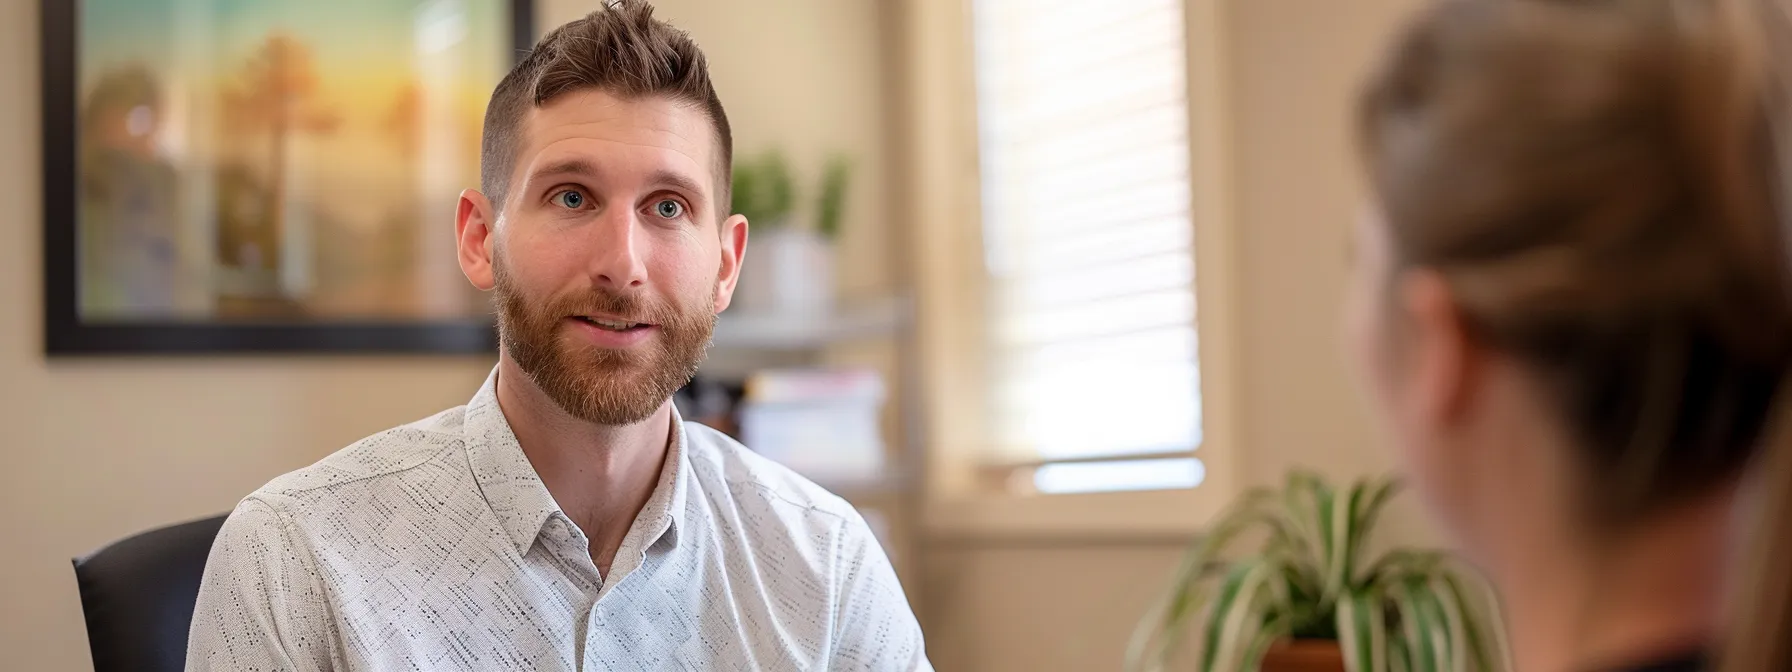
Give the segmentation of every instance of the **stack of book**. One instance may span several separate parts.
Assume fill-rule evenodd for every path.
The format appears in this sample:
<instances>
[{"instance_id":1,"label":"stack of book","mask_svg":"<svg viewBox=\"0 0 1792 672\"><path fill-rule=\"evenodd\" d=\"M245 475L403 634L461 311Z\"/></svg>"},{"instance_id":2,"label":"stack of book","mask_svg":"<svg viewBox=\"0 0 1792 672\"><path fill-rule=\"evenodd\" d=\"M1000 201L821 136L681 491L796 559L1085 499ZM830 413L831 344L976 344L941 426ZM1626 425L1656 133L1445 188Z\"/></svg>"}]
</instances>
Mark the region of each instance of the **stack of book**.
<instances>
[{"instance_id":1,"label":"stack of book","mask_svg":"<svg viewBox=\"0 0 1792 672\"><path fill-rule=\"evenodd\" d=\"M885 454L879 419L886 394L884 382L877 371L863 369L764 370L747 378L738 410L740 438L746 446L823 485L846 486L875 482L884 476Z\"/></svg>"}]
</instances>

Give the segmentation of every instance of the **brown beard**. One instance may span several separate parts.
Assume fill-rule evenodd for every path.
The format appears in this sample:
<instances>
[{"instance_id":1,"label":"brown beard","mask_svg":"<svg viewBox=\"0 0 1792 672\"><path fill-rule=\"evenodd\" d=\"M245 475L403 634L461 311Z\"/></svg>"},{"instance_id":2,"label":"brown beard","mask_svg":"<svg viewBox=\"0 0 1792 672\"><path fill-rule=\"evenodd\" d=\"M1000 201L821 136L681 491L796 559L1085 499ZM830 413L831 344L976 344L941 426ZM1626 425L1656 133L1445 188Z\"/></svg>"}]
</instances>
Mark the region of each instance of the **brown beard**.
<instances>
[{"instance_id":1,"label":"brown beard","mask_svg":"<svg viewBox=\"0 0 1792 672\"><path fill-rule=\"evenodd\" d=\"M706 354L715 323L713 286L707 303L680 307L603 289L536 300L523 296L495 255L496 296L499 306L498 322L502 348L531 380L566 413L584 421L607 426L631 425L647 419L693 377ZM622 350L602 348L563 337L564 319L572 315L605 314L659 326L657 338L644 349Z\"/></svg>"}]
</instances>

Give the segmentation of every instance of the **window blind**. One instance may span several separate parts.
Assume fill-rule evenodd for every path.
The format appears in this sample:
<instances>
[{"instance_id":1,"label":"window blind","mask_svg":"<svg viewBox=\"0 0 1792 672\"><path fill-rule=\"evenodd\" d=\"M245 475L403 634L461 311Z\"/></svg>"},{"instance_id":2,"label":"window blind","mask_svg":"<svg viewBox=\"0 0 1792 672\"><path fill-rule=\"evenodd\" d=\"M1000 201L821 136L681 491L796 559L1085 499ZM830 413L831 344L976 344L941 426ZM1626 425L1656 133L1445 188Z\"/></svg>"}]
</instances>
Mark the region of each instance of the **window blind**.
<instances>
[{"instance_id":1,"label":"window blind","mask_svg":"<svg viewBox=\"0 0 1792 672\"><path fill-rule=\"evenodd\" d=\"M1200 464L1191 457L1166 458L1194 450L1201 438L1190 189L1185 37L1181 0L973 0L973 16L982 170L984 240L991 295L992 413L996 460L1046 464L1035 472L1035 486L1049 492L1188 487L1200 481Z\"/></svg>"}]
</instances>

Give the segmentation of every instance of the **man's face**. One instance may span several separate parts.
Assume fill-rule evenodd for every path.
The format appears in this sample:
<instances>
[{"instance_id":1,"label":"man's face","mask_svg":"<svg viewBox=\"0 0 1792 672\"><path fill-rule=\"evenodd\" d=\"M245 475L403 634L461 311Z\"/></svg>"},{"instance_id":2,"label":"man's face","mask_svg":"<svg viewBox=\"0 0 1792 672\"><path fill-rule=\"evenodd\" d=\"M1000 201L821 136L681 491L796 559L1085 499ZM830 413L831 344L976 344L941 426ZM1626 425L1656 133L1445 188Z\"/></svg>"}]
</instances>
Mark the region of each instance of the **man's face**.
<instances>
[{"instance_id":1,"label":"man's face","mask_svg":"<svg viewBox=\"0 0 1792 672\"><path fill-rule=\"evenodd\" d=\"M468 200L463 198L461 224L462 266L476 285L496 289L503 352L544 392L573 417L604 425L630 425L651 416L693 375L708 346L716 315L729 303L746 237L746 221L736 215L725 220L715 211L717 144L710 123L697 109L662 98L620 99L598 90L568 94L532 111L523 123L521 144L503 202L488 204L499 215L479 242L490 262L482 267L468 229Z\"/></svg>"}]
</instances>

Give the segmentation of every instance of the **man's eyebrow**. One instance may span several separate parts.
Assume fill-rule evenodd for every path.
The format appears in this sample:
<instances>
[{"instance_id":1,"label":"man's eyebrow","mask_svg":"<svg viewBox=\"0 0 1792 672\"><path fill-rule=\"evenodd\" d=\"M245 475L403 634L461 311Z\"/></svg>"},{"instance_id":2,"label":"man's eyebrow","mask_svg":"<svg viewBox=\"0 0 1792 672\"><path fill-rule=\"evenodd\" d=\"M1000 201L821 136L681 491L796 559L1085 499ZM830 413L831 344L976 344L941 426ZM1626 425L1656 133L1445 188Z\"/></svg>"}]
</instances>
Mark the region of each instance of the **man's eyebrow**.
<instances>
[{"instance_id":1,"label":"man's eyebrow","mask_svg":"<svg viewBox=\"0 0 1792 672\"><path fill-rule=\"evenodd\" d=\"M661 169L653 172L650 176L650 183L655 184L667 185L695 196L703 195L705 193L698 182L681 173Z\"/></svg>"},{"instance_id":2,"label":"man's eyebrow","mask_svg":"<svg viewBox=\"0 0 1792 672\"><path fill-rule=\"evenodd\" d=\"M544 165L531 173L527 183L532 184L550 177L567 176L594 176L599 172L594 164L582 158L573 158L557 161Z\"/></svg>"}]
</instances>

